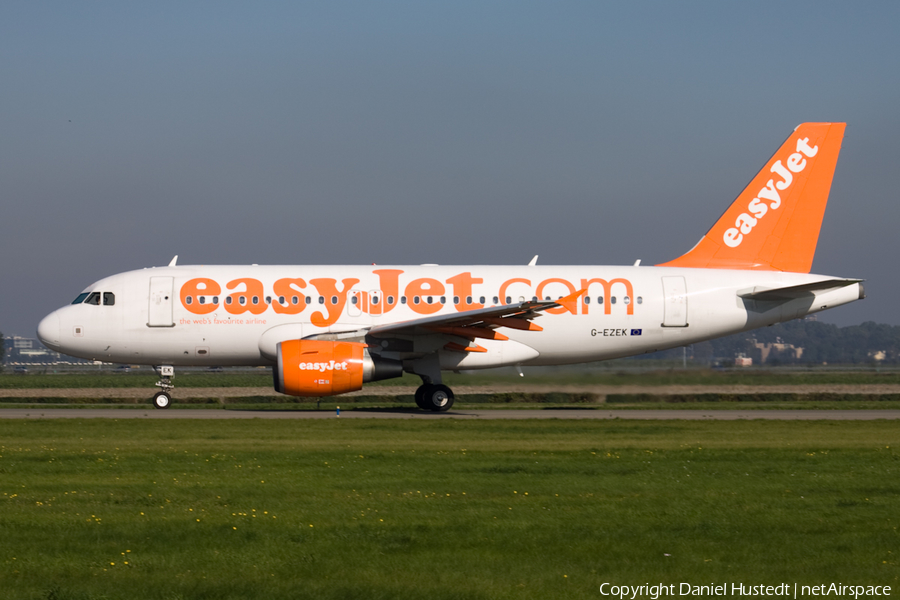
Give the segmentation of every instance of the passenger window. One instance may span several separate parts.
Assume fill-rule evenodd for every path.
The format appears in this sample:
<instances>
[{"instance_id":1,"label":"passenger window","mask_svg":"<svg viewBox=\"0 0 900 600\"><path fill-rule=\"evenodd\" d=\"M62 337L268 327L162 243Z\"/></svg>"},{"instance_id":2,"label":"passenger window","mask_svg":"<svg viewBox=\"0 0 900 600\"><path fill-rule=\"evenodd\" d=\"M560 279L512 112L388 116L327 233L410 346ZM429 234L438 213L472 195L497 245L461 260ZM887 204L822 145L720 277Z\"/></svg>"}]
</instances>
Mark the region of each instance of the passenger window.
<instances>
[{"instance_id":1,"label":"passenger window","mask_svg":"<svg viewBox=\"0 0 900 600\"><path fill-rule=\"evenodd\" d=\"M442 296L440 298L440 303L442 304L446 304L446 297ZM458 301L458 298L457 299Z\"/></svg>"},{"instance_id":2,"label":"passenger window","mask_svg":"<svg viewBox=\"0 0 900 600\"><path fill-rule=\"evenodd\" d=\"M456 306L457 305L460 303L460 299L458 296L454 296L453 298L453 302Z\"/></svg>"},{"instance_id":3,"label":"passenger window","mask_svg":"<svg viewBox=\"0 0 900 600\"><path fill-rule=\"evenodd\" d=\"M426 301L428 304L432 304L433 302L433 298L432 296L428 296L426 300Z\"/></svg>"},{"instance_id":4,"label":"passenger window","mask_svg":"<svg viewBox=\"0 0 900 600\"><path fill-rule=\"evenodd\" d=\"M205 305L205 297L203 296L199 296L201 297L198 297L199 304L203 305L204 303Z\"/></svg>"},{"instance_id":5,"label":"passenger window","mask_svg":"<svg viewBox=\"0 0 900 600\"><path fill-rule=\"evenodd\" d=\"M600 295L597 299L597 303L598 305L602 305L604 302L604 298L601 296Z\"/></svg>"},{"instance_id":6,"label":"passenger window","mask_svg":"<svg viewBox=\"0 0 900 600\"><path fill-rule=\"evenodd\" d=\"M404 304L404 306L407 302L407 298L406 296L402 296L400 299L401 304Z\"/></svg>"},{"instance_id":7,"label":"passenger window","mask_svg":"<svg viewBox=\"0 0 900 600\"><path fill-rule=\"evenodd\" d=\"M318 297L318 303L321 305L325 304L325 299L323 296L319 296L321 297Z\"/></svg>"},{"instance_id":8,"label":"passenger window","mask_svg":"<svg viewBox=\"0 0 900 600\"><path fill-rule=\"evenodd\" d=\"M257 296L253 296L252 299L252 303L255 305L259 304L259 297Z\"/></svg>"},{"instance_id":9,"label":"passenger window","mask_svg":"<svg viewBox=\"0 0 900 600\"><path fill-rule=\"evenodd\" d=\"M590 303L590 298L589 296L585 296L584 299L584 303L585 305L589 305Z\"/></svg>"},{"instance_id":10,"label":"passenger window","mask_svg":"<svg viewBox=\"0 0 900 600\"><path fill-rule=\"evenodd\" d=\"M419 296L415 296L413 300L414 304L418 305L420 302L420 298Z\"/></svg>"},{"instance_id":11,"label":"passenger window","mask_svg":"<svg viewBox=\"0 0 900 600\"><path fill-rule=\"evenodd\" d=\"M286 301L284 296L279 296L278 301L279 304L283 306L284 305L286 305ZM296 298L295 296L294 298Z\"/></svg>"},{"instance_id":12,"label":"passenger window","mask_svg":"<svg viewBox=\"0 0 900 600\"><path fill-rule=\"evenodd\" d=\"M239 298L239 302L241 305L245 305L246 303L246 297L244 296L240 296Z\"/></svg>"},{"instance_id":13,"label":"passenger window","mask_svg":"<svg viewBox=\"0 0 900 600\"><path fill-rule=\"evenodd\" d=\"M483 296L482 295L479 299L479 303L481 304L485 304L486 298Z\"/></svg>"},{"instance_id":14,"label":"passenger window","mask_svg":"<svg viewBox=\"0 0 900 600\"><path fill-rule=\"evenodd\" d=\"M532 300L533 302L537 302L538 301L538 297L537 296L533 296Z\"/></svg>"},{"instance_id":15,"label":"passenger window","mask_svg":"<svg viewBox=\"0 0 900 600\"><path fill-rule=\"evenodd\" d=\"M336 305L338 302L338 297L336 296L332 296L331 299L331 303L332 305Z\"/></svg>"},{"instance_id":16,"label":"passenger window","mask_svg":"<svg viewBox=\"0 0 900 600\"><path fill-rule=\"evenodd\" d=\"M89 294L90 293L80 293L72 303L73 305L82 303L86 299Z\"/></svg>"},{"instance_id":17,"label":"passenger window","mask_svg":"<svg viewBox=\"0 0 900 600\"><path fill-rule=\"evenodd\" d=\"M610 303L612 304L616 304L616 297L611 297L610 299Z\"/></svg>"},{"instance_id":18,"label":"passenger window","mask_svg":"<svg viewBox=\"0 0 900 600\"><path fill-rule=\"evenodd\" d=\"M472 296L467 296L466 301L467 306L472 304Z\"/></svg>"},{"instance_id":19,"label":"passenger window","mask_svg":"<svg viewBox=\"0 0 900 600\"><path fill-rule=\"evenodd\" d=\"M214 296L212 301L214 305L219 303L219 298L218 296Z\"/></svg>"},{"instance_id":20,"label":"passenger window","mask_svg":"<svg viewBox=\"0 0 900 600\"><path fill-rule=\"evenodd\" d=\"M103 292L103 304L109 306L115 305L115 294L111 292Z\"/></svg>"},{"instance_id":21,"label":"passenger window","mask_svg":"<svg viewBox=\"0 0 900 600\"><path fill-rule=\"evenodd\" d=\"M379 297L377 295L373 295L372 298L372 304L374 305L378 305L379 301Z\"/></svg>"},{"instance_id":22,"label":"passenger window","mask_svg":"<svg viewBox=\"0 0 900 600\"><path fill-rule=\"evenodd\" d=\"M306 296L305 299L305 301L307 305L311 304L312 300L313 299L309 296Z\"/></svg>"},{"instance_id":23,"label":"passenger window","mask_svg":"<svg viewBox=\"0 0 900 600\"><path fill-rule=\"evenodd\" d=\"M642 297L640 296L638 296L636 300L637 300L637 304L642 304Z\"/></svg>"},{"instance_id":24,"label":"passenger window","mask_svg":"<svg viewBox=\"0 0 900 600\"><path fill-rule=\"evenodd\" d=\"M357 296L352 296L351 299L351 304L355 305L358 303L358 299Z\"/></svg>"},{"instance_id":25,"label":"passenger window","mask_svg":"<svg viewBox=\"0 0 900 600\"><path fill-rule=\"evenodd\" d=\"M266 296L265 299L265 303L269 305L272 303L272 299L271 296Z\"/></svg>"},{"instance_id":26,"label":"passenger window","mask_svg":"<svg viewBox=\"0 0 900 600\"><path fill-rule=\"evenodd\" d=\"M387 299L387 304L389 305L393 305L394 303L394 297L392 296L388 296Z\"/></svg>"},{"instance_id":27,"label":"passenger window","mask_svg":"<svg viewBox=\"0 0 900 600\"><path fill-rule=\"evenodd\" d=\"M297 296L293 296L292 299L292 304L295 305L299 304L299 297Z\"/></svg>"},{"instance_id":28,"label":"passenger window","mask_svg":"<svg viewBox=\"0 0 900 600\"><path fill-rule=\"evenodd\" d=\"M233 299L231 296L227 296L229 297L226 297L225 302L226 305L231 305L233 301Z\"/></svg>"},{"instance_id":29,"label":"passenger window","mask_svg":"<svg viewBox=\"0 0 900 600\"><path fill-rule=\"evenodd\" d=\"M87 298L85 302L86 304L95 305L100 305L101 297L99 292L92 292Z\"/></svg>"},{"instance_id":30,"label":"passenger window","mask_svg":"<svg viewBox=\"0 0 900 600\"><path fill-rule=\"evenodd\" d=\"M193 303L193 299L192 296L186 296L185 301L185 302L187 305L191 305Z\"/></svg>"},{"instance_id":31,"label":"passenger window","mask_svg":"<svg viewBox=\"0 0 900 600\"><path fill-rule=\"evenodd\" d=\"M495 305L499 304L499 298L496 296L494 296L493 299L493 304Z\"/></svg>"},{"instance_id":32,"label":"passenger window","mask_svg":"<svg viewBox=\"0 0 900 600\"><path fill-rule=\"evenodd\" d=\"M505 299L505 303L508 305L512 303L512 301L511 297L507 296Z\"/></svg>"},{"instance_id":33,"label":"passenger window","mask_svg":"<svg viewBox=\"0 0 900 600\"><path fill-rule=\"evenodd\" d=\"M624 304L629 305L631 301L629 296L625 296L623 300L624 300Z\"/></svg>"}]
</instances>

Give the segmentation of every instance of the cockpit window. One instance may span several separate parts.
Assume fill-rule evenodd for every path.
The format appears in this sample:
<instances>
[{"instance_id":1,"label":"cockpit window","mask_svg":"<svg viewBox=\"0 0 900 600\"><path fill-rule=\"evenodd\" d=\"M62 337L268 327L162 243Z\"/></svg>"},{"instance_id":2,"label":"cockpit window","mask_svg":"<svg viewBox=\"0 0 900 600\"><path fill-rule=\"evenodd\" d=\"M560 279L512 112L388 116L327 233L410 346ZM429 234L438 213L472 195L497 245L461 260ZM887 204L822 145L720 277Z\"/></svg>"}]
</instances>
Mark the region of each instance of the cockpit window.
<instances>
[{"instance_id":1,"label":"cockpit window","mask_svg":"<svg viewBox=\"0 0 900 600\"><path fill-rule=\"evenodd\" d=\"M115 305L115 294L111 292L103 292L103 305L110 306Z\"/></svg>"},{"instance_id":2,"label":"cockpit window","mask_svg":"<svg viewBox=\"0 0 900 600\"><path fill-rule=\"evenodd\" d=\"M85 304L96 305L100 305L101 297L100 292L91 292L85 301Z\"/></svg>"},{"instance_id":3,"label":"cockpit window","mask_svg":"<svg viewBox=\"0 0 900 600\"><path fill-rule=\"evenodd\" d=\"M85 292L78 295L77 297L71 304L75 305L76 304L81 304L89 294L89 293Z\"/></svg>"}]
</instances>

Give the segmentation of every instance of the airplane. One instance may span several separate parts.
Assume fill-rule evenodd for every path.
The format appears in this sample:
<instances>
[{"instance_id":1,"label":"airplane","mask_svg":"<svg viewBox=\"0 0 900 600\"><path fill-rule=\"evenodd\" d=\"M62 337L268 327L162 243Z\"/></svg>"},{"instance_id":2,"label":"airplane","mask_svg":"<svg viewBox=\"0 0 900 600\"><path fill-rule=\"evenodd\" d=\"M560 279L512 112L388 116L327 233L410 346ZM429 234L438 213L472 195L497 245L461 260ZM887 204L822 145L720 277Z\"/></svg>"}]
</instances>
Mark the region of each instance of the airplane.
<instances>
[{"instance_id":1,"label":"airplane","mask_svg":"<svg viewBox=\"0 0 900 600\"><path fill-rule=\"evenodd\" d=\"M454 404L454 392L442 382L442 372L513 366L565 365L631 356L685 345L794 319L865 298L863 280L809 274L846 123L804 123L797 127L708 232L683 256L652 266L556 266L523 265L519 266L325 266L183 266L176 263L113 275L88 286L72 303L46 315L37 328L42 344L61 353L100 361L152 365L161 376L152 403L161 410L170 407L176 366L269 366L275 391L302 397L332 396L361 389L368 382L414 374L423 380L415 393L415 403L424 410L447 411Z\"/></svg>"}]
</instances>

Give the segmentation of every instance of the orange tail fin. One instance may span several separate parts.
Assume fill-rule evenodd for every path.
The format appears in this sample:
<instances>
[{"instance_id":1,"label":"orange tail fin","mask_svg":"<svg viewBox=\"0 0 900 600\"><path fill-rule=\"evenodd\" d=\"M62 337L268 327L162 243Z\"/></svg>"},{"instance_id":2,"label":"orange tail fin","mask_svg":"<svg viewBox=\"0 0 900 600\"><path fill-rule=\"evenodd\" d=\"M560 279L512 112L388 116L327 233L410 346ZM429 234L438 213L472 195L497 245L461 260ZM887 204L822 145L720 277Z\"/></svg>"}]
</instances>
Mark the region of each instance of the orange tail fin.
<instances>
[{"instance_id":1,"label":"orange tail fin","mask_svg":"<svg viewBox=\"0 0 900 600\"><path fill-rule=\"evenodd\" d=\"M808 273L811 267L846 123L805 123L798 126L786 141L697 245L683 256L657 266L700 268L772 270Z\"/></svg>"}]
</instances>

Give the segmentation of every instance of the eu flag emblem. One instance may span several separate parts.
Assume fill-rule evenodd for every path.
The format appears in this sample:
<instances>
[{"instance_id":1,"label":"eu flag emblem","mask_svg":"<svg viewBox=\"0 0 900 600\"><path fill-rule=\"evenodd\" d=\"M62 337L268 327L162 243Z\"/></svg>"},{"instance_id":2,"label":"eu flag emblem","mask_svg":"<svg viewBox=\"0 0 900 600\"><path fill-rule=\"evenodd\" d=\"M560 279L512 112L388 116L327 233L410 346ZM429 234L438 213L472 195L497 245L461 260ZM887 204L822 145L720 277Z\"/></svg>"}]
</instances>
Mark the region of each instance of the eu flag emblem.
<instances>
[{"instance_id":1,"label":"eu flag emblem","mask_svg":"<svg viewBox=\"0 0 900 600\"><path fill-rule=\"evenodd\" d=\"M631 331L630 335L633 336L641 336L642 334L642 329L631 329Z\"/></svg>"}]
</instances>

